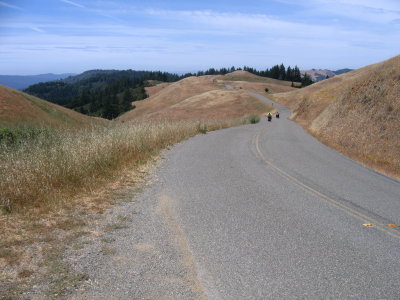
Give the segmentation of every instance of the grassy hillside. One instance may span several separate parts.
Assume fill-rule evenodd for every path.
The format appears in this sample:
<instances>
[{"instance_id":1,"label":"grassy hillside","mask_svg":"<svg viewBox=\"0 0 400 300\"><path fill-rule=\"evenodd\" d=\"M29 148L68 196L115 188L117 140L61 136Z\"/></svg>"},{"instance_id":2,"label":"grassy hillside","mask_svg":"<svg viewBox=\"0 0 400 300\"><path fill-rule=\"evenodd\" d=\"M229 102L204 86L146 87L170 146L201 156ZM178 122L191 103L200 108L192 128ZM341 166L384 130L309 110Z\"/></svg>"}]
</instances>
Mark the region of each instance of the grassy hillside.
<instances>
[{"instance_id":1,"label":"grassy hillside","mask_svg":"<svg viewBox=\"0 0 400 300\"><path fill-rule=\"evenodd\" d=\"M71 110L24 93L4 86L0 86L0 126L31 125L47 126L61 128L75 128L86 127L95 124L103 124L107 121L101 119L89 117Z\"/></svg>"},{"instance_id":2,"label":"grassy hillside","mask_svg":"<svg viewBox=\"0 0 400 300\"><path fill-rule=\"evenodd\" d=\"M267 83L285 86L291 86L291 82L289 81L280 80L271 78L258 76L254 74L244 71L239 70L225 75L224 76L220 76L217 78L230 81L237 81L258 82Z\"/></svg>"},{"instance_id":3,"label":"grassy hillside","mask_svg":"<svg viewBox=\"0 0 400 300\"><path fill-rule=\"evenodd\" d=\"M164 72L125 70L121 71L117 70L91 70L78 75L69 77L63 80L39 83L28 87L24 91L32 95L56 104L62 105L66 107L88 115L110 119L114 119L119 115L133 108L130 102L143 99L147 97L144 89L145 84L150 80L167 81L176 81L182 78L181 76Z\"/></svg>"},{"instance_id":4,"label":"grassy hillside","mask_svg":"<svg viewBox=\"0 0 400 300\"><path fill-rule=\"evenodd\" d=\"M290 86L290 82L286 82L254 75L244 71L237 71L226 75L209 75L197 77L190 77L169 85L156 86L152 92L150 97L143 101L135 101L136 109L128 112L119 117L118 120L125 121L139 119L230 119L253 114L260 114L272 109L246 93L245 90L253 90L261 93L265 93L265 88L277 92L292 90Z\"/></svg>"},{"instance_id":5,"label":"grassy hillside","mask_svg":"<svg viewBox=\"0 0 400 300\"><path fill-rule=\"evenodd\" d=\"M300 123L313 134L329 145L370 166L400 178L400 59L400 55L383 62L368 66L315 84L309 87L287 93L277 94L273 96L275 100L293 109L292 119Z\"/></svg>"},{"instance_id":6,"label":"grassy hillside","mask_svg":"<svg viewBox=\"0 0 400 300\"><path fill-rule=\"evenodd\" d=\"M295 89L291 86L291 82L264 77L258 76L248 72L244 71L238 71L217 77L217 80L224 85L230 85L236 89L240 89L251 90L260 93L264 93L266 88L268 89L268 93L278 93L287 92ZM299 86L302 84L295 82L294 85Z\"/></svg>"},{"instance_id":7,"label":"grassy hillside","mask_svg":"<svg viewBox=\"0 0 400 300\"><path fill-rule=\"evenodd\" d=\"M193 77L169 85L164 83L152 89L152 96L138 104L138 115L126 117L134 122L107 122L108 126L90 126L83 130L64 130L75 126L79 127L91 124L94 119L17 91L0 87L0 126L19 123L43 125L62 128L42 128L21 135L16 129L16 139L6 133L0 141L0 264L4 270L0 288L6 296L21 295L24 288L43 282L54 294L61 295L68 288L81 281L82 275L71 272L63 263L63 252L67 244L73 248L82 234L93 234L81 228L85 222L91 223L105 213L107 208L117 201L131 200L134 193L138 191L138 184L145 181L144 174L159 156L161 151L176 143L200 133L218 129L257 122L257 117L234 119L235 117L249 114L253 111L264 112L267 108L261 102L248 96L239 86L235 87L230 81L214 80L213 76ZM173 120L152 120L158 118L176 118ZM21 288L16 289L16 282Z\"/></svg>"},{"instance_id":8,"label":"grassy hillside","mask_svg":"<svg viewBox=\"0 0 400 300\"><path fill-rule=\"evenodd\" d=\"M166 87L172 84L172 83L163 82L159 82L151 86L147 87L145 87L146 94L150 97L154 95Z\"/></svg>"}]
</instances>

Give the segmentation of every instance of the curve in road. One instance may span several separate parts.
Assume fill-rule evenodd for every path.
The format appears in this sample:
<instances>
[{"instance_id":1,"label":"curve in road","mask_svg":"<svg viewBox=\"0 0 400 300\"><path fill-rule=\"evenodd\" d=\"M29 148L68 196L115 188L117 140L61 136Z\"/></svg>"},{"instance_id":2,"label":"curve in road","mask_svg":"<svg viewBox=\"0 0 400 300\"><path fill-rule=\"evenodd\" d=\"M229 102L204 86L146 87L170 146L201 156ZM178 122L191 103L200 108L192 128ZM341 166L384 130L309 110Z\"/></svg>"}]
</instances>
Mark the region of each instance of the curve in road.
<instances>
[{"instance_id":1,"label":"curve in road","mask_svg":"<svg viewBox=\"0 0 400 300\"><path fill-rule=\"evenodd\" d=\"M283 118L271 122L263 121L257 125L251 125L233 128L196 137L176 147L167 157L162 194L172 199L178 222L182 228L201 281L210 299L316 298L381 298L394 299L400 297L398 286L400 265L399 241L399 230L387 224L400 224L400 183L366 168L325 146L306 133L302 128L285 118L290 114L289 110L274 104L280 111ZM252 93L260 100L270 102L262 96ZM371 223L372 227L363 226Z\"/></svg>"},{"instance_id":2,"label":"curve in road","mask_svg":"<svg viewBox=\"0 0 400 300\"><path fill-rule=\"evenodd\" d=\"M197 136L175 146L165 154L165 161L154 175L154 182L131 202L115 208L112 215L117 221L121 213L135 215L128 227L120 230L113 243L106 245L115 249L115 257L105 256L98 252L96 244L88 248L84 254L73 260L81 273L89 274L91 280L87 286L69 297L73 299L258 299L327 299L399 299L400 266L399 229L387 224L400 225L400 183L364 167L320 143L296 124L286 119L291 112L256 93L249 94L278 108L282 117L269 122L264 119L258 124L226 129Z\"/></svg>"}]
</instances>

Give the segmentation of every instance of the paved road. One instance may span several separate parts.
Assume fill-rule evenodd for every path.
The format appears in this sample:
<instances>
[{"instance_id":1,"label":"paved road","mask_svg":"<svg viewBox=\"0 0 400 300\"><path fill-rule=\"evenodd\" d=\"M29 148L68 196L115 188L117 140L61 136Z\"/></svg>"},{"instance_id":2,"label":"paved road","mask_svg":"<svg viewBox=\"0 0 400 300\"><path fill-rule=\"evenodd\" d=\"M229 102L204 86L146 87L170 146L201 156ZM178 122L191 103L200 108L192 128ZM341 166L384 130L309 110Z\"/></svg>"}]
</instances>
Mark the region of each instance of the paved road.
<instances>
[{"instance_id":1,"label":"paved road","mask_svg":"<svg viewBox=\"0 0 400 300\"><path fill-rule=\"evenodd\" d=\"M386 224L400 224L400 183L364 167L321 144L294 123L286 119L290 112L280 106L281 118L270 123L263 119L259 124L233 128L196 137L176 147L168 156L163 174L165 180L161 194L171 205L185 239L205 294L212 299L328 298L341 299L400 299L400 230ZM260 95L252 94L263 101L269 101ZM369 228L363 224L373 224Z\"/></svg>"},{"instance_id":2,"label":"paved road","mask_svg":"<svg viewBox=\"0 0 400 300\"><path fill-rule=\"evenodd\" d=\"M400 299L400 230L387 224L400 224L400 183L370 170L329 149L310 136L301 128L287 119L289 111L274 104L281 111L281 118L268 122L264 119L259 124L243 126L200 135L176 146L167 152L161 168L154 174L153 183L133 202L124 203L113 210L106 221L112 225L129 219L125 229L110 232L103 223L93 225L102 238L86 241L86 247L68 261L81 273L88 274L90 280L67 298L76 299L310 299ZM252 93L261 100L269 102L265 97Z\"/></svg>"}]
</instances>

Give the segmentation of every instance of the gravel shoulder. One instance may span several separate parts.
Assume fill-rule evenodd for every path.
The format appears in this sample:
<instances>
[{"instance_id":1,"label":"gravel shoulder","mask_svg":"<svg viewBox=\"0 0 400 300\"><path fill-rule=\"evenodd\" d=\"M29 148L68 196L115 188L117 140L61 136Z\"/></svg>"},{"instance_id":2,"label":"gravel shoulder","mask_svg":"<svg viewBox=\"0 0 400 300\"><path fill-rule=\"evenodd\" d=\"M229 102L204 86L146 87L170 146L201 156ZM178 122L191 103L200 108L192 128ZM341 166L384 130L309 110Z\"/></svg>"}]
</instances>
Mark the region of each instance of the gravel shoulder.
<instances>
[{"instance_id":1,"label":"gravel shoulder","mask_svg":"<svg viewBox=\"0 0 400 300\"><path fill-rule=\"evenodd\" d=\"M150 177L150 181L143 189L141 194L134 196L128 201L119 204L110 209L104 218L91 226L90 231L96 233L89 238L85 236L80 242L85 245L82 249L71 249L67 252L65 261L78 273L87 274L89 279L78 288L63 298L70 299L205 299L204 289L197 278L196 269L182 229L176 221L171 200L164 193L165 185L163 177L165 163L161 162L159 168Z\"/></svg>"}]
</instances>

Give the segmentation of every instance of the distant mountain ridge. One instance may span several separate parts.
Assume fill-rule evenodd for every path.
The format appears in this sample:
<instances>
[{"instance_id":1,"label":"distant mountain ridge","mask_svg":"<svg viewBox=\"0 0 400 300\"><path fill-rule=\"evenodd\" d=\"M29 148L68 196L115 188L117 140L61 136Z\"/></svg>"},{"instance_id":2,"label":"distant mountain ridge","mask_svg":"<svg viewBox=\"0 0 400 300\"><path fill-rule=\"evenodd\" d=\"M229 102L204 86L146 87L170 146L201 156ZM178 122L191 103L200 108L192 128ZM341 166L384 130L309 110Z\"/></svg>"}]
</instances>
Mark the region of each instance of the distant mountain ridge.
<instances>
[{"instance_id":1,"label":"distant mountain ridge","mask_svg":"<svg viewBox=\"0 0 400 300\"><path fill-rule=\"evenodd\" d=\"M76 74L71 73L56 74L50 73L45 74L33 75L0 75L0 84L7 86L11 88L21 90L26 88L29 86L37 83L51 81L63 79Z\"/></svg>"},{"instance_id":2,"label":"distant mountain ridge","mask_svg":"<svg viewBox=\"0 0 400 300\"><path fill-rule=\"evenodd\" d=\"M307 74L310 76L313 81L318 82L327 78L328 75L328 79L329 78L352 71L353 71L353 69L345 68L346 69L342 69L334 71L326 69L317 69L305 70L301 71L302 73L302 75Z\"/></svg>"}]
</instances>

